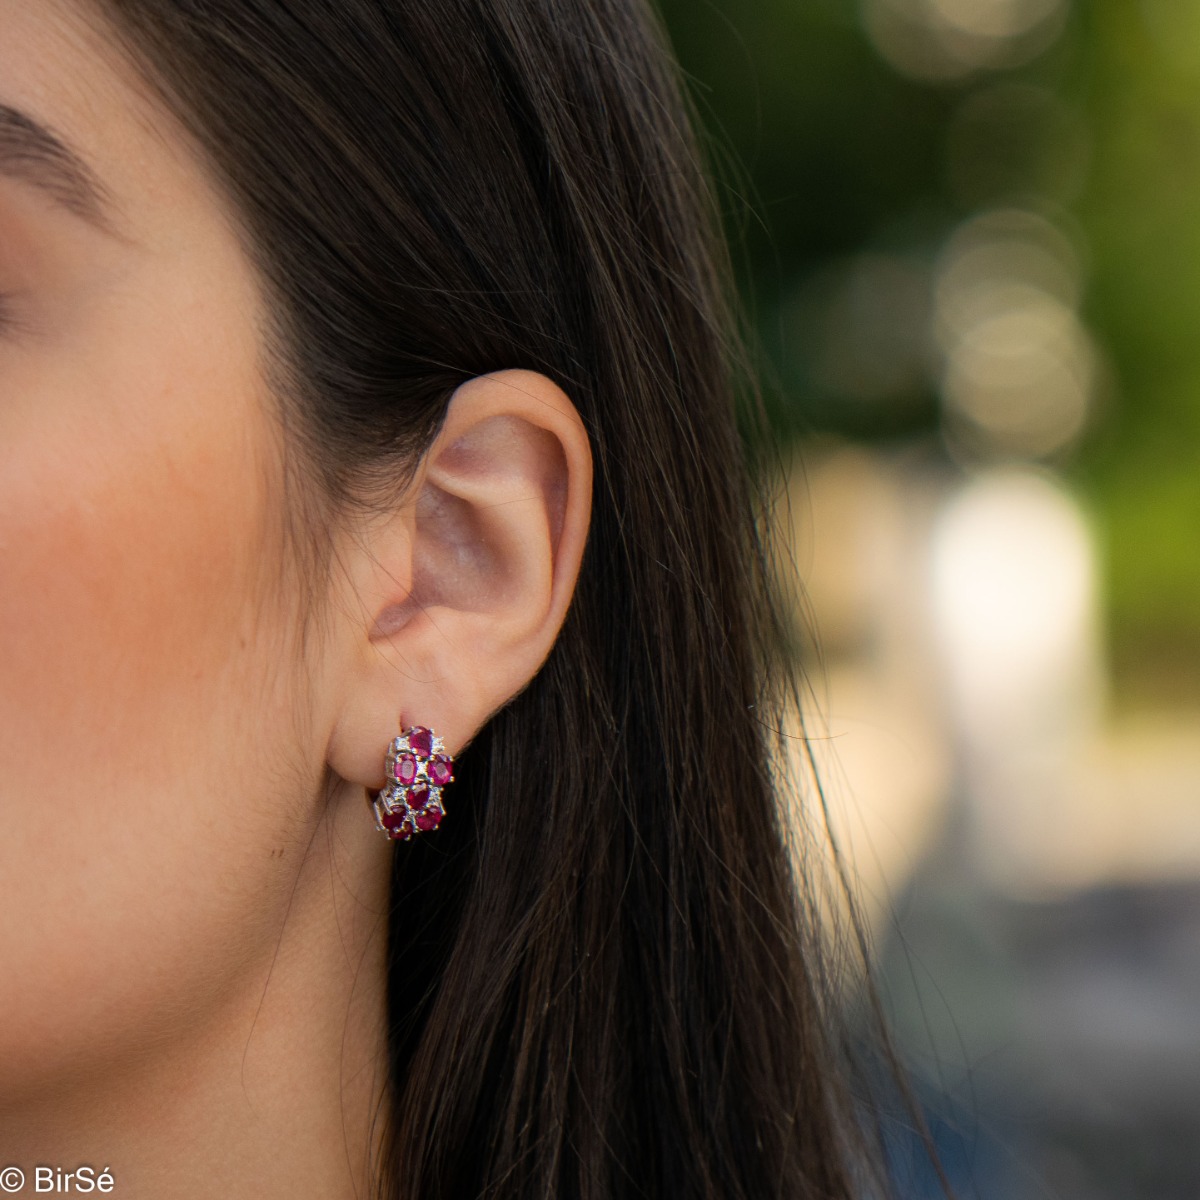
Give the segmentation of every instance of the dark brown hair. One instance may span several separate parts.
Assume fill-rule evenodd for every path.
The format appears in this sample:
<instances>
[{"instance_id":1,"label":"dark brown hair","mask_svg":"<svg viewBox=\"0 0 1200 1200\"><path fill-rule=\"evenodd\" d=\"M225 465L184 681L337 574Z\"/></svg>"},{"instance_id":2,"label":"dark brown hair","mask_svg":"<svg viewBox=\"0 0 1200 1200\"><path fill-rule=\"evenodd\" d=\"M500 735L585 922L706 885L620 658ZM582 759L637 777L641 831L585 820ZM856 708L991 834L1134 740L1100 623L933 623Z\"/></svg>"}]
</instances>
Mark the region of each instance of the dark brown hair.
<instances>
[{"instance_id":1,"label":"dark brown hair","mask_svg":"<svg viewBox=\"0 0 1200 1200\"><path fill-rule=\"evenodd\" d=\"M734 347L712 205L668 54L642 0L105 0L115 26L202 146L230 198L269 298L280 410L327 514L379 499L381 485L402 481L437 429L453 389L472 376L517 366L544 372L571 396L590 434L596 469L592 528L575 599L554 650L530 686L490 721L461 759L453 823L396 855L389 992L394 1116L379 1194L404 1200L491 1197L847 1198L856 1193L860 1142L832 1021L810 888L794 876L777 796L772 731L778 728L779 633L735 404Z\"/></svg>"}]
</instances>

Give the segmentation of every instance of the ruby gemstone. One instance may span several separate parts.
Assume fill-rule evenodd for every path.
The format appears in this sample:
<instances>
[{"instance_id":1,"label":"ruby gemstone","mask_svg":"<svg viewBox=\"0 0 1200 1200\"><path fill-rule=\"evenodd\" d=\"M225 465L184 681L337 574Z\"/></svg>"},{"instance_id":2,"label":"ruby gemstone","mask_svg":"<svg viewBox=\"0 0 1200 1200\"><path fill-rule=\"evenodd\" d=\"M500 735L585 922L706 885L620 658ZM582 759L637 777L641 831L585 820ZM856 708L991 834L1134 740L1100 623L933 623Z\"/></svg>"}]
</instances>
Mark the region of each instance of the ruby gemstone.
<instances>
[{"instance_id":1,"label":"ruby gemstone","mask_svg":"<svg viewBox=\"0 0 1200 1200\"><path fill-rule=\"evenodd\" d=\"M414 811L423 809L431 797L428 787L422 786L413 789L409 792L406 798L409 805Z\"/></svg>"},{"instance_id":2,"label":"ruby gemstone","mask_svg":"<svg viewBox=\"0 0 1200 1200\"><path fill-rule=\"evenodd\" d=\"M406 786L412 783L417 773L417 761L412 753L403 753L396 758L393 769L395 777L399 783Z\"/></svg>"},{"instance_id":3,"label":"ruby gemstone","mask_svg":"<svg viewBox=\"0 0 1200 1200\"><path fill-rule=\"evenodd\" d=\"M430 761L427 768L428 776L434 785L440 787L444 786L452 780L451 761L441 755L435 755Z\"/></svg>"},{"instance_id":4,"label":"ruby gemstone","mask_svg":"<svg viewBox=\"0 0 1200 1200\"><path fill-rule=\"evenodd\" d=\"M442 818L444 812L436 806L430 806L419 813L416 818L417 827L423 831L436 829Z\"/></svg>"},{"instance_id":5,"label":"ruby gemstone","mask_svg":"<svg viewBox=\"0 0 1200 1200\"><path fill-rule=\"evenodd\" d=\"M407 813L403 810L399 810L394 812L385 812L382 818L382 823L386 829L394 831L404 824L407 818Z\"/></svg>"},{"instance_id":6,"label":"ruby gemstone","mask_svg":"<svg viewBox=\"0 0 1200 1200\"><path fill-rule=\"evenodd\" d=\"M421 758L428 758L432 751L432 734L430 730L424 727L415 727L407 733L408 744L412 751Z\"/></svg>"}]
</instances>

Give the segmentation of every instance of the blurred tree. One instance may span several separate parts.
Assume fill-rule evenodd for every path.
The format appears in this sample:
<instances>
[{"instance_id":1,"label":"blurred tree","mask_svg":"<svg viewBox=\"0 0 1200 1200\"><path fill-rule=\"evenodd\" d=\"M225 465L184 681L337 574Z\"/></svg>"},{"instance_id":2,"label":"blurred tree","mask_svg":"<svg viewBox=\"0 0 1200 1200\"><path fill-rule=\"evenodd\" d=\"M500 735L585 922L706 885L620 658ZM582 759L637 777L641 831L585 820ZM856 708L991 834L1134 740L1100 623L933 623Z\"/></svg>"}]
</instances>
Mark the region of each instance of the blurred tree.
<instances>
[{"instance_id":1,"label":"blurred tree","mask_svg":"<svg viewBox=\"0 0 1200 1200\"><path fill-rule=\"evenodd\" d=\"M934 416L929 389L899 412L882 404L862 413L821 388L796 340L796 308L805 309L805 290L821 267L863 249L901 216L936 203L940 132L948 107L946 98L934 90L913 87L885 66L862 35L852 9L842 0L711 0L664 0L661 6L700 113L707 124L711 151L723 188L723 206L767 362L774 412L785 435L830 428L869 438L928 427ZM801 346L811 340L800 330Z\"/></svg>"},{"instance_id":2,"label":"blurred tree","mask_svg":"<svg viewBox=\"0 0 1200 1200\"><path fill-rule=\"evenodd\" d=\"M1100 350L1096 403L1084 436L1048 460L1083 489L1101 530L1119 697L1200 700L1200 406L1200 7L1191 0L1092 0L1071 10L1063 0L662 0L660 7L706 129L742 283L757 328L771 408L783 438L827 431L866 440L924 437L934 442L945 426L931 294L939 253L954 229L975 213L1010 206L1046 215L1076 245L1083 268L1082 316ZM932 50L919 57L922 29Z\"/></svg>"},{"instance_id":3,"label":"blurred tree","mask_svg":"<svg viewBox=\"0 0 1200 1200\"><path fill-rule=\"evenodd\" d=\"M1115 403L1079 463L1080 475L1096 498L1107 532L1111 605L1119 676L1135 692L1195 702L1200 694L1200 9L1190 0L1093 0L1087 11L1087 73L1083 96L1095 146L1089 186L1079 208L1094 256L1089 312L1111 356L1116 380Z\"/></svg>"}]
</instances>

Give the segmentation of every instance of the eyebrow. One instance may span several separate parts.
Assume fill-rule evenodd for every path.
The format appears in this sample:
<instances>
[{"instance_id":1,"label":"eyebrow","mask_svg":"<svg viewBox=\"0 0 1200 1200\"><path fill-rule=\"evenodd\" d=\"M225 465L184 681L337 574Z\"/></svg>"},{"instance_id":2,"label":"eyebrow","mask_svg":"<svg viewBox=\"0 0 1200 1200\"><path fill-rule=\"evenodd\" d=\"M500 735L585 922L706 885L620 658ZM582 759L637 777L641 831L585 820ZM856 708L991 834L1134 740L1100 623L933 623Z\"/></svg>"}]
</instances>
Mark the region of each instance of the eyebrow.
<instances>
[{"instance_id":1,"label":"eyebrow","mask_svg":"<svg viewBox=\"0 0 1200 1200\"><path fill-rule=\"evenodd\" d=\"M105 232L114 233L112 217L113 206L108 192L89 166L55 133L22 111L0 102L0 176L12 178L36 187L57 204Z\"/></svg>"}]
</instances>

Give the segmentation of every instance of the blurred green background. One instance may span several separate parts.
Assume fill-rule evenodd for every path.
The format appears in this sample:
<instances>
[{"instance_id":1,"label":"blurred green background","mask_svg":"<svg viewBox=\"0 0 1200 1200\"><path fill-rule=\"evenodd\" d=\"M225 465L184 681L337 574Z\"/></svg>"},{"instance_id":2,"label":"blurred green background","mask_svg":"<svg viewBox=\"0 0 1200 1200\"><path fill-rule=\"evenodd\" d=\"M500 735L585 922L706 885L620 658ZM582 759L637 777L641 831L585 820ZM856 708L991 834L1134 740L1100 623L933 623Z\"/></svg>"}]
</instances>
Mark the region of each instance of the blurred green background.
<instances>
[{"instance_id":1,"label":"blurred green background","mask_svg":"<svg viewBox=\"0 0 1200 1200\"><path fill-rule=\"evenodd\" d=\"M1117 706L1200 701L1200 244L1200 5L1178 0L909 0L665 0L660 5L705 126L745 292L754 311L775 418L785 437L828 431L871 442L944 433L937 348L927 346L929 275L956 227L977 213L1008 209L1040 215L1070 243L1078 269L1077 311L1091 357L1084 418L1070 435L1023 447L959 438L958 459L1014 457L1046 461L1069 480L1089 507L1098 531L1109 644Z\"/></svg>"},{"instance_id":2,"label":"blurred green background","mask_svg":"<svg viewBox=\"0 0 1200 1200\"><path fill-rule=\"evenodd\" d=\"M938 1146L960 1196L988 1200L1191 1200L1200 1195L1200 441L1200 0L660 0L701 118L778 438L787 447L784 522L821 654L804 664L815 685L809 747L875 937L876 966L901 1049L927 1101ZM919 1170L899 1191L912 1200L941 1194Z\"/></svg>"}]
</instances>

